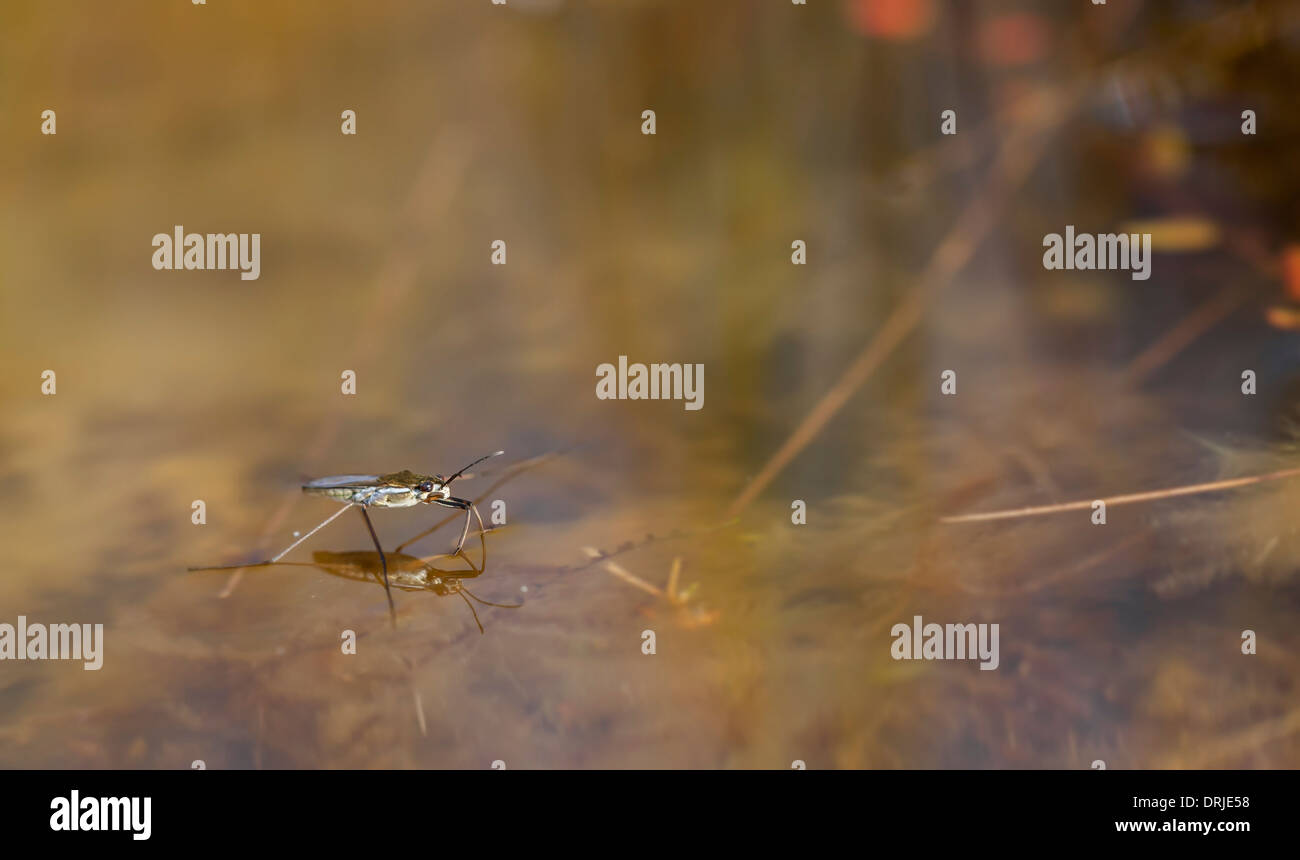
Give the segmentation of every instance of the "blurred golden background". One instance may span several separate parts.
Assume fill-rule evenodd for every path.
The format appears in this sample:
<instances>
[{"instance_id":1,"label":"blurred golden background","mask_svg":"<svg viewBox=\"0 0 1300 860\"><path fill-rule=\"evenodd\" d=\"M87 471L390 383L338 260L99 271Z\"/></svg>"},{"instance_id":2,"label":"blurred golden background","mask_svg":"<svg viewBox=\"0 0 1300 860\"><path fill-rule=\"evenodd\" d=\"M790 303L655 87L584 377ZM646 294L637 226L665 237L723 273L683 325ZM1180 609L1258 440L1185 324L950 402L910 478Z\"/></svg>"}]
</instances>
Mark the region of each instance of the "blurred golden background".
<instances>
[{"instance_id":1,"label":"blurred golden background","mask_svg":"<svg viewBox=\"0 0 1300 860\"><path fill-rule=\"evenodd\" d=\"M105 624L104 669L57 663L0 663L0 765L8 767L489 767L789 768L988 767L1299 767L1296 488L1288 483L1114 510L1103 529L1078 516L941 526L941 514L1087 499L1269 471L1293 462L1300 257L1295 167L1298 15L1287 3L824 0L405 2L9 2L0 45L0 350L1 619ZM389 630L383 590L302 566L188 574L186 566L261 559L334 510L299 493L301 480L335 473L448 472L496 448L508 452L456 492L506 501L509 524L488 537L488 566L474 593L523 609L478 608L484 636L458 598L398 592L399 628ZM1140 223L1157 247L1149 282L1118 272L1044 272L1041 237L1069 225L1101 233ZM913 616L1001 624L1002 666L891 661L889 629ZM596 400L594 368L617 359L704 364L706 405ZM180 224L188 231L261 233L261 278L225 271L154 271L151 238ZM361 518L347 515L290 558L370 548ZM374 514L387 549L443 516L425 509ZM417 544L423 555L447 551L459 522ZM958 396L939 395L942 370L958 372ZM1242 369L1259 373L1259 395L1240 394ZM1257 656L1239 653L1245 628L1261 637ZM943 110L957 111L957 135L939 134ZM808 503L807 526L791 525L793 499ZM1241 110L1258 113L1258 134L1241 134ZM57 371L57 395L40 395L43 370ZM791 265L792 241L807 242L808 265ZM357 395L339 393L343 370L356 370ZM357 655L339 652L345 629L360 636ZM45 109L57 111L57 135L39 133ZM357 135L339 133L345 109L357 111ZM496 239L508 243L507 265L489 264ZM657 631L657 654L642 655L642 630ZM192 500L206 501L207 524L190 523ZM656 111L657 134L641 134L643 110Z\"/></svg>"}]
</instances>

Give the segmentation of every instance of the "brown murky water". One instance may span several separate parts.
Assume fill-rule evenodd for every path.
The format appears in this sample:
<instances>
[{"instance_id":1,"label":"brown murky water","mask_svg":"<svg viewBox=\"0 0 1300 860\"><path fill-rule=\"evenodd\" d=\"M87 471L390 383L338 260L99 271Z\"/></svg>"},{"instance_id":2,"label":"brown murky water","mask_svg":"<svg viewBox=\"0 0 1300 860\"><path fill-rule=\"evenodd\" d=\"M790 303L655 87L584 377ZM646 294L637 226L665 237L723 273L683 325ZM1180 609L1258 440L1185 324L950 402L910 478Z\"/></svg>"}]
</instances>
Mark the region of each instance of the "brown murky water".
<instances>
[{"instance_id":1,"label":"brown murky water","mask_svg":"<svg viewBox=\"0 0 1300 860\"><path fill-rule=\"evenodd\" d=\"M9 17L0 64L5 202L0 242L3 422L0 426L0 619L104 624L104 668L61 662L0 662L0 765L8 767L489 767L829 767L1300 767L1295 484L1113 508L1103 528L1083 514L941 526L941 514L1069 501L1270 471L1294 460L1285 429L1295 394L1295 334L1266 323L1265 308L1285 301L1274 251L1295 239L1292 95L1296 37L1282 17L1265 17L1251 43L1203 49L1204 17L1111 1L1117 23L1102 26L1029 3L1009 22L979 11L880 25L869 4L512 3L316 5L309 11L252 4L87 4L75 13L24 2ZM506 506L474 594L521 609L477 607L484 635L459 597L398 590L396 632L381 588L304 565L188 574L186 566L263 558L336 509L298 491L302 479L346 472L446 472L499 447L508 452L456 491ZM1118 272L1044 272L1040 239L1072 222L1108 230L1171 213L1203 219L1220 235L1192 249L1157 253L1149 282ZM730 505L917 289L929 290L916 324L758 497L729 519ZM150 238L178 223L193 231L261 232L261 274L153 271ZM618 359L705 365L704 407L595 399L595 367ZM1000 624L1000 666L890 659L891 626L913 619ZM1125 368L1228 285L1244 291L1228 311L1134 382ZM369 549L363 522L349 513L286 560ZM391 549L444 515L422 508L374 513L383 544ZM997 177L998 150L1028 126L1023 178ZM1257 143L1236 140L1242 99L1270 118ZM459 520L407 550L426 557L451 547ZM972 253L947 276L933 260L946 241ZM953 144L935 141L940 110L961 105ZM1041 53L1005 63L1007 34ZM58 135L37 134L43 109L57 109ZM1241 396L1241 369L1259 373L1260 394ZM809 265L790 266L792 240L808 241ZM339 134L342 109L357 110L358 135ZM957 397L939 395L943 370L958 371ZM1260 636L1257 655L1240 654L1241 630ZM57 395L39 394L43 370L57 371ZM508 243L506 266L488 264L495 239ZM657 110L657 135L639 133L645 108ZM807 502L807 525L790 523L794 499ZM356 371L357 395L340 393L343 371Z\"/></svg>"}]
</instances>

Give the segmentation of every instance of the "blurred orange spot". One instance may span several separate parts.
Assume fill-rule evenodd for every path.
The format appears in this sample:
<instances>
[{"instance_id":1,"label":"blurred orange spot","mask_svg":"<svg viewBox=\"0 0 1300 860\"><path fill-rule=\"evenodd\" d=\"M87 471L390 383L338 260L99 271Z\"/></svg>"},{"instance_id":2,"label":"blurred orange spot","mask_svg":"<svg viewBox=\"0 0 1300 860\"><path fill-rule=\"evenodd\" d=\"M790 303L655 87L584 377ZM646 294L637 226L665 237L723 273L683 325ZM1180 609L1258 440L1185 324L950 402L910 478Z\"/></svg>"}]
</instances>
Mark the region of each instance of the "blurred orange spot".
<instances>
[{"instance_id":1,"label":"blurred orange spot","mask_svg":"<svg viewBox=\"0 0 1300 860\"><path fill-rule=\"evenodd\" d=\"M1161 125L1153 129L1144 136L1142 144L1145 166L1156 176L1170 178L1176 177L1184 173L1189 165L1191 156L1189 142L1181 128L1171 125Z\"/></svg>"},{"instance_id":2,"label":"blurred orange spot","mask_svg":"<svg viewBox=\"0 0 1300 860\"><path fill-rule=\"evenodd\" d=\"M1028 64L1043 58L1046 54L1050 37L1049 27L1045 19L1032 13L1011 13L990 18L981 24L977 41L979 56L985 63L995 66L1016 66Z\"/></svg>"},{"instance_id":3,"label":"blurred orange spot","mask_svg":"<svg viewBox=\"0 0 1300 860\"><path fill-rule=\"evenodd\" d=\"M1122 232L1144 234L1149 232L1152 249L1162 253L1192 253L1204 251L1217 245L1221 238L1221 231L1215 222L1207 218L1196 216L1171 215L1166 217L1126 222L1120 228Z\"/></svg>"},{"instance_id":4,"label":"blurred orange spot","mask_svg":"<svg viewBox=\"0 0 1300 860\"><path fill-rule=\"evenodd\" d=\"M929 30L934 22L934 8L932 0L849 0L847 10L850 26L862 35L878 38L903 41L917 38Z\"/></svg>"},{"instance_id":5,"label":"blurred orange spot","mask_svg":"<svg viewBox=\"0 0 1300 860\"><path fill-rule=\"evenodd\" d=\"M1300 244L1290 243L1282 251L1281 267L1285 290L1289 298L1295 301L1300 301Z\"/></svg>"},{"instance_id":6,"label":"blurred orange spot","mask_svg":"<svg viewBox=\"0 0 1300 860\"><path fill-rule=\"evenodd\" d=\"M1300 330L1300 310L1290 307L1277 305L1268 308L1266 312L1266 320L1270 326L1278 329L1290 331Z\"/></svg>"}]
</instances>

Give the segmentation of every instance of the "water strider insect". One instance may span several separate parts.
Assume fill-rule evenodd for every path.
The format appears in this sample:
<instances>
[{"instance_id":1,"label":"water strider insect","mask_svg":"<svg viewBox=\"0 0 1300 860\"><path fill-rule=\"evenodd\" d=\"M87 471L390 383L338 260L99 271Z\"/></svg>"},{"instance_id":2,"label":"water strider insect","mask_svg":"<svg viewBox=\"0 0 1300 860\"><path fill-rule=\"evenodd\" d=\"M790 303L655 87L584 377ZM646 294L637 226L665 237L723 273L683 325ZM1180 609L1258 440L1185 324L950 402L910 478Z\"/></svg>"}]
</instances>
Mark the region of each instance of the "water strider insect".
<instances>
[{"instance_id":1,"label":"water strider insect","mask_svg":"<svg viewBox=\"0 0 1300 860\"><path fill-rule=\"evenodd\" d=\"M402 508L425 503L464 510L466 514L464 529L452 555L460 554L469 530L471 513L479 520L481 534L484 530L482 519L472 501L450 495L450 485L472 467L492 457L502 455L503 450L479 458L447 478L438 475L428 476L405 471L384 475L350 475L326 477L308 482L302 486L303 493L328 497L346 505L270 559L264 562L190 568L191 571L258 566L277 563L288 553L354 506L361 512L380 558L383 580L392 622L396 626L395 609L391 593L387 560L368 513L369 507Z\"/></svg>"}]
</instances>

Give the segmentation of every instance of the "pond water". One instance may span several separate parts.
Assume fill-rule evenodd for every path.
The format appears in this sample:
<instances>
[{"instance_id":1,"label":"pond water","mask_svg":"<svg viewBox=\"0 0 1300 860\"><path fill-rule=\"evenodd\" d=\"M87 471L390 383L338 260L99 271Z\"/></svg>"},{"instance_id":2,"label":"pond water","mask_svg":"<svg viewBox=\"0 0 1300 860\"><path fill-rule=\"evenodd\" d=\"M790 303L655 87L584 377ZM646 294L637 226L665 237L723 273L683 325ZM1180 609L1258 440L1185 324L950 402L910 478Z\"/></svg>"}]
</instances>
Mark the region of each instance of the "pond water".
<instances>
[{"instance_id":1,"label":"pond water","mask_svg":"<svg viewBox=\"0 0 1300 860\"><path fill-rule=\"evenodd\" d=\"M1293 240L1290 84L1259 84L1297 42L1280 16L1259 48L1178 53L1203 74L1173 74L1145 46L1206 26L1195 14L1154 13L1073 43L1080 21L1038 9L1022 27L1062 49L1008 68L973 49L1001 31L976 12L907 41L873 29L867 3L773 10L746 3L512 3L509 11L395 2L379 12L327 2L302 10L124 3L68 17L41 3L16 13L0 80L4 117L0 425L0 620L104 624L103 668L53 661L0 662L0 767L224 768L758 768L1035 767L1300 767L1297 485L1286 481L1110 509L1103 527L1087 511L984 523L940 524L942 515L1084 500L1275 471L1294 463L1295 334L1268 323L1266 307L1284 302L1273 250ZM445 473L497 448L506 452L454 486L492 520L483 575L462 582L489 607L431 591L394 589L394 630L362 517L346 514L274 567L196 573L186 568L267 558L338 509L299 490L303 481L334 474ZM1070 224L1101 232L1171 213L1200 217L1222 235L1189 252L1157 247L1149 282L1118 272L1045 272L1041 238ZM151 237L173 230L261 233L261 273L154 270ZM675 400L598 400L598 365L627 360L704 365L703 409ZM892 628L924 621L999 625L1000 662L894 660ZM1132 362L1231 285L1243 290L1229 309L1133 379ZM371 512L388 551L455 511L422 507ZM1275 123L1249 157L1213 117L1234 131L1242 91ZM837 385L919 294L914 322L837 401ZM391 557L395 574L454 546L460 518ZM825 417L784 467L737 503L808 415ZM953 145L937 140L939 111L961 105ZM1125 50L1149 63L1099 74ZM57 108L57 136L36 134L45 108ZM357 111L357 135L340 134L341 110ZM790 265L793 240L807 241L808 264ZM1245 368L1259 374L1259 394L1240 393ZM1258 635L1258 654L1240 653L1245 629ZM1104 79L1073 105L1072 84ZM656 135L640 133L646 108L656 110ZM41 395L44 370L56 371L57 393ZM947 369L956 370L956 396L939 391ZM1034 128L1023 151L999 149Z\"/></svg>"}]
</instances>

